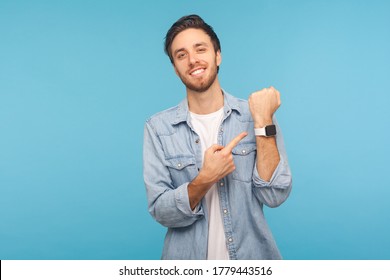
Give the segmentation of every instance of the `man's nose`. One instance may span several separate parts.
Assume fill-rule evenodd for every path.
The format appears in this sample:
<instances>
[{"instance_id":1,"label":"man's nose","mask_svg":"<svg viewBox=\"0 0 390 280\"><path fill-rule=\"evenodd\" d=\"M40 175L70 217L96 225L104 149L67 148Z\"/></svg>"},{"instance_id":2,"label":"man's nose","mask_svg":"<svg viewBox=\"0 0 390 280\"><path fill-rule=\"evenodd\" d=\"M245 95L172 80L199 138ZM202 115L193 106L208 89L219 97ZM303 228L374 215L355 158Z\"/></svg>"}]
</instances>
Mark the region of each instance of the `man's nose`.
<instances>
[{"instance_id":1,"label":"man's nose","mask_svg":"<svg viewBox=\"0 0 390 280\"><path fill-rule=\"evenodd\" d=\"M199 62L199 59L196 53L189 53L188 56L189 60L189 64L192 65L197 64L195 63Z\"/></svg>"}]
</instances>

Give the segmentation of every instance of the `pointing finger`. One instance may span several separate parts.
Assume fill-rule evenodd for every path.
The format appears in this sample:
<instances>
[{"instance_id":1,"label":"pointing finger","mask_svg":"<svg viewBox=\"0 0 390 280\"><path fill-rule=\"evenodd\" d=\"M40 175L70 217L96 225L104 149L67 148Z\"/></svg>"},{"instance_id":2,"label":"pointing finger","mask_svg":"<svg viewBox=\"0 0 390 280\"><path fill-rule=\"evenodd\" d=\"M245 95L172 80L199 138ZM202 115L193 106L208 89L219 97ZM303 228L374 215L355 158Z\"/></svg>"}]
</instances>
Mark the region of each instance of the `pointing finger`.
<instances>
[{"instance_id":1,"label":"pointing finger","mask_svg":"<svg viewBox=\"0 0 390 280\"><path fill-rule=\"evenodd\" d=\"M246 137L248 133L247 132L243 132L241 133L233 139L230 143L226 145L224 149L228 150L230 153L234 147L245 137Z\"/></svg>"},{"instance_id":2,"label":"pointing finger","mask_svg":"<svg viewBox=\"0 0 390 280\"><path fill-rule=\"evenodd\" d=\"M225 147L217 144L215 144L211 146L205 151L207 152L214 153L219 151L223 149Z\"/></svg>"}]
</instances>

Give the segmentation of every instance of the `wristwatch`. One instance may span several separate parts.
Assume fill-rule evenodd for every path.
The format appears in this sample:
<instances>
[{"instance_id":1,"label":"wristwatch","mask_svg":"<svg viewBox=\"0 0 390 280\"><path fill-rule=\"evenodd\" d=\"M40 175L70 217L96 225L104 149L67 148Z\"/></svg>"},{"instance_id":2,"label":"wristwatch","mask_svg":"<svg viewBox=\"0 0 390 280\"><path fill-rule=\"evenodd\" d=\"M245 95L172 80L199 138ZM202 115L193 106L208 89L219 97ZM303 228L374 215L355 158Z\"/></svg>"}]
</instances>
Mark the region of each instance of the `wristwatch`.
<instances>
[{"instance_id":1,"label":"wristwatch","mask_svg":"<svg viewBox=\"0 0 390 280\"><path fill-rule=\"evenodd\" d=\"M263 136L268 137L275 136L276 134L276 126L274 125L270 125L260 128L256 128L254 129L256 137L257 136Z\"/></svg>"}]
</instances>

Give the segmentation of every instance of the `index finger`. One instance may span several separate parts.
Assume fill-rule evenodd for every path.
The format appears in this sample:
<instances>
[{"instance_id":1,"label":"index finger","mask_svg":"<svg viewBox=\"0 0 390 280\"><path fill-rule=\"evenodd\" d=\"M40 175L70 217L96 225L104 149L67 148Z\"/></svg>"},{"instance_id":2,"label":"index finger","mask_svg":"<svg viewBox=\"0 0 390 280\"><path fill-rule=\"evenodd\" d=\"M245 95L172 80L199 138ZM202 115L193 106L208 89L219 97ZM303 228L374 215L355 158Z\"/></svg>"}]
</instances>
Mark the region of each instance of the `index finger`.
<instances>
[{"instance_id":1,"label":"index finger","mask_svg":"<svg viewBox=\"0 0 390 280\"><path fill-rule=\"evenodd\" d=\"M230 153L234 147L245 137L246 137L248 133L247 132L243 132L241 133L233 139L230 143L226 145L224 149L227 149Z\"/></svg>"}]
</instances>

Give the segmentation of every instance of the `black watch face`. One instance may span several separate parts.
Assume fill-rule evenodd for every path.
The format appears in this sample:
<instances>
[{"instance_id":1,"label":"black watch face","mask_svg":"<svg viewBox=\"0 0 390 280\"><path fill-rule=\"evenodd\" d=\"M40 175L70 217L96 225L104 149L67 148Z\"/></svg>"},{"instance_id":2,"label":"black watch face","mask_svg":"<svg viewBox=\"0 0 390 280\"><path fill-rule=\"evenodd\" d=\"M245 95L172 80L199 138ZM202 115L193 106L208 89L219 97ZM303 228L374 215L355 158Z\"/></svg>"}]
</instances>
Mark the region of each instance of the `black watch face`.
<instances>
[{"instance_id":1,"label":"black watch face","mask_svg":"<svg viewBox=\"0 0 390 280\"><path fill-rule=\"evenodd\" d=\"M265 127L266 136L272 136L276 135L276 126L274 125L270 125Z\"/></svg>"}]
</instances>

